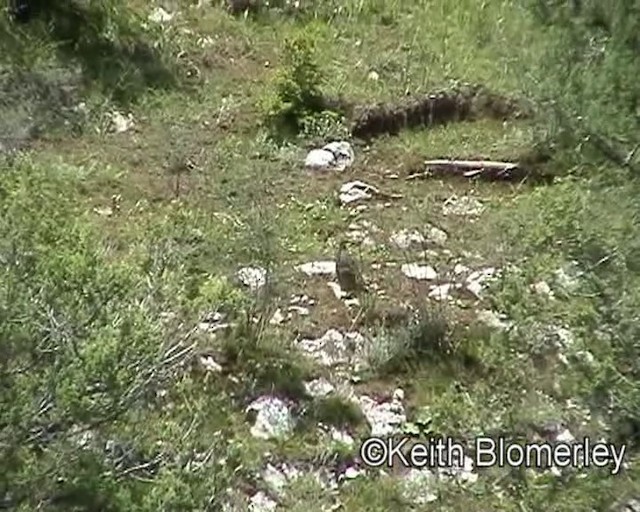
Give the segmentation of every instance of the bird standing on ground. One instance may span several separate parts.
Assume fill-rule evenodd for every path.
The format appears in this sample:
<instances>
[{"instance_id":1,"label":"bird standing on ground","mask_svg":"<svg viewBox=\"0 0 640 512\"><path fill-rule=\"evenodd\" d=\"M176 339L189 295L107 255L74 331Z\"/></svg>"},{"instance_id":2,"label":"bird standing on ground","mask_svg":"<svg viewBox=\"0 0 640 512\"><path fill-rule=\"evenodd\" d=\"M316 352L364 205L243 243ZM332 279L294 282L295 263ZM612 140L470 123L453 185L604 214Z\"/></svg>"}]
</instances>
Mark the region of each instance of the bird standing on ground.
<instances>
[{"instance_id":1,"label":"bird standing on ground","mask_svg":"<svg viewBox=\"0 0 640 512\"><path fill-rule=\"evenodd\" d=\"M341 241L337 252L335 261L336 265L336 272L338 283L343 291L348 293L362 290L364 283L355 260L348 252L346 248L346 241Z\"/></svg>"}]
</instances>

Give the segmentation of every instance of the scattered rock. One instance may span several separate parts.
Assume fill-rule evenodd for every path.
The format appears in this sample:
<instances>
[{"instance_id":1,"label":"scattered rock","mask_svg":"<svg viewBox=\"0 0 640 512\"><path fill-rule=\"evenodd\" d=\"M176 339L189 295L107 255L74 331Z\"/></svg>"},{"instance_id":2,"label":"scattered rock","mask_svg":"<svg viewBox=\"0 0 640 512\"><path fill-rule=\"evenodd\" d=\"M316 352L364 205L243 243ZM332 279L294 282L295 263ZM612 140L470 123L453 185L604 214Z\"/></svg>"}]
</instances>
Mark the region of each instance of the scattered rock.
<instances>
[{"instance_id":1,"label":"scattered rock","mask_svg":"<svg viewBox=\"0 0 640 512\"><path fill-rule=\"evenodd\" d=\"M301 306L292 305L287 308L288 313L292 314L294 313L300 316L307 316L311 313L310 312L309 308Z\"/></svg>"},{"instance_id":2,"label":"scattered rock","mask_svg":"<svg viewBox=\"0 0 640 512\"><path fill-rule=\"evenodd\" d=\"M307 393L311 396L315 398L322 398L327 396L334 392L335 388L330 382L323 378L319 378L312 381L305 383L305 389Z\"/></svg>"},{"instance_id":3,"label":"scattered rock","mask_svg":"<svg viewBox=\"0 0 640 512\"><path fill-rule=\"evenodd\" d=\"M296 269L310 277L322 275L326 275L335 276L336 272L336 266L334 260L327 261L318 261L310 262L297 266Z\"/></svg>"},{"instance_id":4,"label":"scattered rock","mask_svg":"<svg viewBox=\"0 0 640 512\"><path fill-rule=\"evenodd\" d=\"M428 469L421 469L411 468L402 479L402 494L407 500L418 506L429 504L438 500L438 496L435 492L435 488L437 484L436 476Z\"/></svg>"},{"instance_id":5,"label":"scattered rock","mask_svg":"<svg viewBox=\"0 0 640 512\"><path fill-rule=\"evenodd\" d=\"M401 427L406 421L406 413L402 401L404 395L403 391L400 389L395 392L391 401L379 403L370 397L365 395L358 398L358 402L371 428L371 437L382 437L401 432Z\"/></svg>"},{"instance_id":6,"label":"scattered rock","mask_svg":"<svg viewBox=\"0 0 640 512\"><path fill-rule=\"evenodd\" d=\"M251 433L254 437L262 439L285 438L290 434L294 426L294 421L288 404L279 398L271 396L263 396L251 403L247 408L247 412L257 412L254 424L251 428Z\"/></svg>"},{"instance_id":7,"label":"scattered rock","mask_svg":"<svg viewBox=\"0 0 640 512\"><path fill-rule=\"evenodd\" d=\"M490 267L481 270L472 272L465 280L465 288L478 299L483 299L483 292L486 287L488 282L492 280L497 275L497 269Z\"/></svg>"},{"instance_id":8,"label":"scattered rock","mask_svg":"<svg viewBox=\"0 0 640 512\"><path fill-rule=\"evenodd\" d=\"M212 355L201 355L200 358L200 363L203 368L207 371L213 373L218 373L222 371L222 366L218 363L215 360Z\"/></svg>"},{"instance_id":9,"label":"scattered rock","mask_svg":"<svg viewBox=\"0 0 640 512\"><path fill-rule=\"evenodd\" d=\"M355 445L355 441L349 433L338 430L332 426L331 431L331 439L334 443L343 445L348 447L352 447Z\"/></svg>"},{"instance_id":10,"label":"scattered rock","mask_svg":"<svg viewBox=\"0 0 640 512\"><path fill-rule=\"evenodd\" d=\"M364 342L364 338L359 332L352 332L344 334L335 329L328 329L322 337L315 339L311 339L305 338L298 341L298 347L323 366L328 367L353 363L355 358L361 353Z\"/></svg>"},{"instance_id":11,"label":"scattered rock","mask_svg":"<svg viewBox=\"0 0 640 512\"><path fill-rule=\"evenodd\" d=\"M634 498L627 500L617 502L610 508L610 512L640 512L640 497L638 498Z\"/></svg>"},{"instance_id":12,"label":"scattered rock","mask_svg":"<svg viewBox=\"0 0 640 512\"><path fill-rule=\"evenodd\" d=\"M553 325L538 325L534 330L534 336L537 347L547 347L562 353L566 351L574 345L574 338L572 332L566 328Z\"/></svg>"},{"instance_id":13,"label":"scattered rock","mask_svg":"<svg viewBox=\"0 0 640 512\"><path fill-rule=\"evenodd\" d=\"M362 231L355 230L351 230L346 233L345 238L351 242L360 244L367 247L374 247L376 244L374 240L366 233Z\"/></svg>"},{"instance_id":14,"label":"scattered rock","mask_svg":"<svg viewBox=\"0 0 640 512\"><path fill-rule=\"evenodd\" d=\"M417 263L411 263L407 264L403 264L401 267L401 270L404 275L409 278L419 280L433 280L437 278L437 273L433 267L426 265L421 265Z\"/></svg>"},{"instance_id":15,"label":"scattered rock","mask_svg":"<svg viewBox=\"0 0 640 512\"><path fill-rule=\"evenodd\" d=\"M554 296L553 292L548 284L544 281L540 281L531 285L531 290L536 294L550 298L553 298Z\"/></svg>"},{"instance_id":16,"label":"scattered rock","mask_svg":"<svg viewBox=\"0 0 640 512\"><path fill-rule=\"evenodd\" d=\"M506 315L501 314L494 311L488 310L483 310L478 312L477 320L482 323L488 327L499 331L503 331L507 330L511 328L512 324L506 320Z\"/></svg>"},{"instance_id":17,"label":"scattered rock","mask_svg":"<svg viewBox=\"0 0 640 512\"><path fill-rule=\"evenodd\" d=\"M123 133L128 131L135 126L135 122L132 114L129 113L125 116L119 112L115 111L110 115L111 123L111 131L118 133Z\"/></svg>"},{"instance_id":18,"label":"scattered rock","mask_svg":"<svg viewBox=\"0 0 640 512\"><path fill-rule=\"evenodd\" d=\"M392 234L389 239L390 243L399 249L404 250L408 250L413 247L422 248L427 239L418 231L414 230L404 229Z\"/></svg>"},{"instance_id":19,"label":"scattered rock","mask_svg":"<svg viewBox=\"0 0 640 512\"><path fill-rule=\"evenodd\" d=\"M430 226L427 233L427 241L435 245L441 246L445 245L448 239L448 234L443 230L435 226Z\"/></svg>"},{"instance_id":20,"label":"scattered rock","mask_svg":"<svg viewBox=\"0 0 640 512\"><path fill-rule=\"evenodd\" d=\"M450 467L438 468L437 472L438 478L448 479L452 479L461 484L474 484L478 479L478 474L473 472L474 466L471 458L463 455L463 460L461 461L455 460Z\"/></svg>"},{"instance_id":21,"label":"scattered rock","mask_svg":"<svg viewBox=\"0 0 640 512\"><path fill-rule=\"evenodd\" d=\"M332 171L343 171L354 163L355 156L351 144L345 141L340 141L336 142L332 142L326 145L321 149L315 149L310 151L307 156L304 163L305 168L312 170Z\"/></svg>"},{"instance_id":22,"label":"scattered rock","mask_svg":"<svg viewBox=\"0 0 640 512\"><path fill-rule=\"evenodd\" d=\"M460 275L469 273L472 270L462 264L458 263L454 267L453 271L455 275Z\"/></svg>"},{"instance_id":23,"label":"scattered rock","mask_svg":"<svg viewBox=\"0 0 640 512\"><path fill-rule=\"evenodd\" d=\"M290 299L290 304L295 305L301 307L307 306L311 306L315 305L315 300L311 298L306 295L297 295L293 294Z\"/></svg>"},{"instance_id":24,"label":"scattered rock","mask_svg":"<svg viewBox=\"0 0 640 512\"><path fill-rule=\"evenodd\" d=\"M269 322L271 326L272 325L280 325L284 323L288 318L288 316L285 316L280 308L277 308Z\"/></svg>"},{"instance_id":25,"label":"scattered rock","mask_svg":"<svg viewBox=\"0 0 640 512\"><path fill-rule=\"evenodd\" d=\"M296 467L285 463L275 466L268 463L261 476L263 480L271 492L277 497L282 498L288 485L303 475Z\"/></svg>"},{"instance_id":26,"label":"scattered rock","mask_svg":"<svg viewBox=\"0 0 640 512\"><path fill-rule=\"evenodd\" d=\"M249 507L249 512L274 512L277 508L277 502L270 498L265 492L259 491L250 498Z\"/></svg>"},{"instance_id":27,"label":"scattered rock","mask_svg":"<svg viewBox=\"0 0 640 512\"><path fill-rule=\"evenodd\" d=\"M153 11L148 17L149 21L156 23L164 23L168 22L172 20L175 15L166 11L161 7L156 7Z\"/></svg>"},{"instance_id":28,"label":"scattered rock","mask_svg":"<svg viewBox=\"0 0 640 512\"><path fill-rule=\"evenodd\" d=\"M483 204L478 200L469 196L458 197L453 195L451 198L447 199L443 205L443 215L470 216L474 217L482 214L485 208Z\"/></svg>"},{"instance_id":29,"label":"scattered rock","mask_svg":"<svg viewBox=\"0 0 640 512\"><path fill-rule=\"evenodd\" d=\"M225 322L225 315L219 312L214 312L205 316L198 326L200 330L205 332L214 333L229 328L232 324Z\"/></svg>"},{"instance_id":30,"label":"scattered rock","mask_svg":"<svg viewBox=\"0 0 640 512\"><path fill-rule=\"evenodd\" d=\"M563 267L556 270L554 274L555 280L558 285L565 290L571 292L575 291L580 284L579 279L581 275L577 262L573 261Z\"/></svg>"},{"instance_id":31,"label":"scattered rock","mask_svg":"<svg viewBox=\"0 0 640 512\"><path fill-rule=\"evenodd\" d=\"M340 188L339 197L341 204L346 205L358 201L371 199L374 195L379 194L379 190L375 187L361 181L354 181L343 184Z\"/></svg>"},{"instance_id":32,"label":"scattered rock","mask_svg":"<svg viewBox=\"0 0 640 512\"><path fill-rule=\"evenodd\" d=\"M242 283L253 291L256 291L263 287L266 283L267 277L267 271L260 267L243 267L237 273L237 277Z\"/></svg>"},{"instance_id":33,"label":"scattered rock","mask_svg":"<svg viewBox=\"0 0 640 512\"><path fill-rule=\"evenodd\" d=\"M92 210L98 215L104 217L109 217L113 216L114 212L114 211L111 206L107 206L103 207L96 207Z\"/></svg>"},{"instance_id":34,"label":"scattered rock","mask_svg":"<svg viewBox=\"0 0 640 512\"><path fill-rule=\"evenodd\" d=\"M366 470L350 466L338 477L338 481L349 480L353 480L361 476L366 475Z\"/></svg>"},{"instance_id":35,"label":"scattered rock","mask_svg":"<svg viewBox=\"0 0 640 512\"><path fill-rule=\"evenodd\" d=\"M450 299L450 295L452 290L456 287L456 283L446 283L439 285L435 285L430 288L430 292L428 293L428 297L434 299L438 301L444 301Z\"/></svg>"}]
</instances>

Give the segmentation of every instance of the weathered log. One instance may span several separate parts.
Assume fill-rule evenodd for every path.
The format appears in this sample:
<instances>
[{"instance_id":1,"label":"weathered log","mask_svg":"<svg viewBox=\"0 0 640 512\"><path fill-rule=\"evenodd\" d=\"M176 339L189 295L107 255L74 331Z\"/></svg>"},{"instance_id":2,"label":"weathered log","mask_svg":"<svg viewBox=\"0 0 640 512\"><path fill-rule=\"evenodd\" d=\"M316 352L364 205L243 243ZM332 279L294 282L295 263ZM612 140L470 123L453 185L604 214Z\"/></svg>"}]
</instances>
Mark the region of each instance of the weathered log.
<instances>
[{"instance_id":1,"label":"weathered log","mask_svg":"<svg viewBox=\"0 0 640 512\"><path fill-rule=\"evenodd\" d=\"M494 180L506 180L521 179L527 176L527 172L516 163L509 162L491 161L449 160L428 160L424 162L426 170L422 172L413 174L407 177L408 180L436 175L454 174L469 178L479 177Z\"/></svg>"}]
</instances>

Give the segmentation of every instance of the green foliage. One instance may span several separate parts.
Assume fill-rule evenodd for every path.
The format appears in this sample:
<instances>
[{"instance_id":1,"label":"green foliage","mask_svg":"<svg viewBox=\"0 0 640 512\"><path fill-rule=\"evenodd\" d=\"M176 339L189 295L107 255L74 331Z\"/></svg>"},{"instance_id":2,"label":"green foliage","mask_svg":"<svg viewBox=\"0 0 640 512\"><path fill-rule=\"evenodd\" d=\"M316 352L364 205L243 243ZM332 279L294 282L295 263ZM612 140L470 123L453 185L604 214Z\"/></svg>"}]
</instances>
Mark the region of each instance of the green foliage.
<instances>
[{"instance_id":1,"label":"green foliage","mask_svg":"<svg viewBox=\"0 0 640 512\"><path fill-rule=\"evenodd\" d=\"M318 114L307 116L301 119L301 137L307 139L312 139L316 138L323 142L329 140L341 140L349 137L349 132L344 119L339 113L331 111L323 111Z\"/></svg>"},{"instance_id":2,"label":"green foliage","mask_svg":"<svg viewBox=\"0 0 640 512\"><path fill-rule=\"evenodd\" d=\"M167 57L167 49L170 45L155 30L143 28L143 23L135 11L120 0L110 0L99 2L82 2L75 0L65 1L33 2L34 18L25 26L16 27L4 15L0 19L0 43L11 51L2 52L0 63L4 68L13 67L21 71L41 68L44 63L54 63L63 67L79 67L85 82L95 85L106 95L110 96L117 102L127 103L135 100L149 89L165 89L178 85L176 66Z\"/></svg>"},{"instance_id":3,"label":"green foliage","mask_svg":"<svg viewBox=\"0 0 640 512\"><path fill-rule=\"evenodd\" d=\"M212 471L204 478L184 471L169 458L151 496L144 492L139 482L128 477L130 467L142 464L154 476L161 464L154 461L150 438L162 436L162 426L169 420L168 409L158 417L152 416L157 390L180 378L181 372L169 355L180 351L186 340L166 328L161 315L179 305L175 293L155 293L173 283L149 279L139 261L113 260L84 212L78 208L80 174L70 175L54 168L48 171L24 162L3 172L0 191L2 197L0 220L0 342L3 354L0 366L0 415L1 491L12 490L10 499L19 504L49 503L52 510L130 510L135 504L184 509L201 508L215 490ZM103 447L110 442L119 447L125 438L138 454L128 461L112 462ZM172 422L194 421L206 413L206 403L192 400L189 415L171 413ZM202 284L203 293L195 302L228 301L228 292ZM183 441L187 446L193 439L184 436ZM79 445L84 432L89 438ZM175 443L169 451L181 448ZM186 387L183 395L194 391Z\"/></svg>"},{"instance_id":4,"label":"green foliage","mask_svg":"<svg viewBox=\"0 0 640 512\"><path fill-rule=\"evenodd\" d=\"M298 134L303 125L303 121L319 113L322 109L322 96L320 91L321 79L321 73L314 54L314 40L309 36L303 33L294 37L286 39L284 43L282 65L274 77L272 89L262 101L263 116L265 124L276 138Z\"/></svg>"},{"instance_id":5,"label":"green foliage","mask_svg":"<svg viewBox=\"0 0 640 512\"><path fill-rule=\"evenodd\" d=\"M640 87L637 82L636 71L640 65L640 26L637 1L616 0L607 5L594 1L583 1L580 8L569 9L568 2L553 2L538 0L530 3L536 18L544 24L547 41L546 52L540 55L539 68L526 76L531 85L527 87L541 100L548 115L544 120L551 128L551 137L574 163L592 159L596 156L637 170L637 156L628 160L628 153L640 143L637 134L640 127Z\"/></svg>"}]
</instances>

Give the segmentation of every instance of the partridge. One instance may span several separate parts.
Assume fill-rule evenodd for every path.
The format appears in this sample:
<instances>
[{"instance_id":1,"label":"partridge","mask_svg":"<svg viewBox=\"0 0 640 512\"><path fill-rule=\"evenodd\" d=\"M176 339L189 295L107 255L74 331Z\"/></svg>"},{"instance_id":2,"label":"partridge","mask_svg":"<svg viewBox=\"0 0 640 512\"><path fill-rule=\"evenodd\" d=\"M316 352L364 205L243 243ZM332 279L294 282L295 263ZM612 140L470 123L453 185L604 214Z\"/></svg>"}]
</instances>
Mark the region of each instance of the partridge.
<instances>
[{"instance_id":1,"label":"partridge","mask_svg":"<svg viewBox=\"0 0 640 512\"><path fill-rule=\"evenodd\" d=\"M341 289L346 292L353 292L361 290L363 287L363 280L355 260L348 252L346 248L346 241L341 241L336 257L336 271L337 279Z\"/></svg>"}]
</instances>

